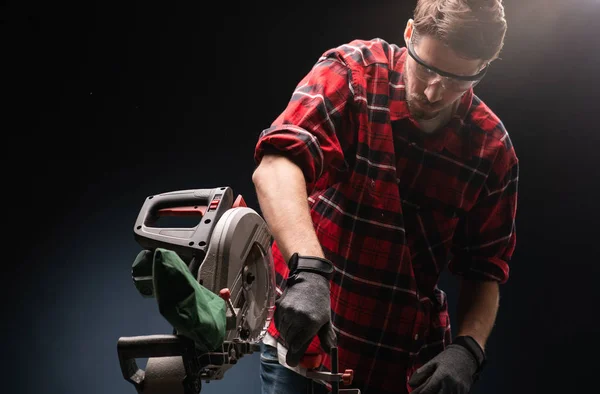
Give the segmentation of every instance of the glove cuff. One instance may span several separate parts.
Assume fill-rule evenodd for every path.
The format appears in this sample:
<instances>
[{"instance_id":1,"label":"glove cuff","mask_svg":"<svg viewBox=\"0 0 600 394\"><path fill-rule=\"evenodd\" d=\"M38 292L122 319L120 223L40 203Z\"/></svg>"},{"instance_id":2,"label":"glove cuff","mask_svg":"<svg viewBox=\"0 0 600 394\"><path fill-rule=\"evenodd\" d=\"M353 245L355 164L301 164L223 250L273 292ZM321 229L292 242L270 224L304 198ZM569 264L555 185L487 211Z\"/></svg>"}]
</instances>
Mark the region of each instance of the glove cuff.
<instances>
[{"instance_id":1,"label":"glove cuff","mask_svg":"<svg viewBox=\"0 0 600 394\"><path fill-rule=\"evenodd\" d=\"M331 280L333 273L333 263L327 259L313 256L301 256L297 253L294 253L291 257L288 263L288 266L290 270L289 277L291 277L299 272L311 272L319 274L326 278L327 280Z\"/></svg>"},{"instance_id":2,"label":"glove cuff","mask_svg":"<svg viewBox=\"0 0 600 394\"><path fill-rule=\"evenodd\" d=\"M458 336L451 342L454 344L459 345L467 349L473 356L477 363L477 369L474 375L474 381L478 380L480 374L487 363L487 359L484 351L475 339L470 336Z\"/></svg>"}]
</instances>

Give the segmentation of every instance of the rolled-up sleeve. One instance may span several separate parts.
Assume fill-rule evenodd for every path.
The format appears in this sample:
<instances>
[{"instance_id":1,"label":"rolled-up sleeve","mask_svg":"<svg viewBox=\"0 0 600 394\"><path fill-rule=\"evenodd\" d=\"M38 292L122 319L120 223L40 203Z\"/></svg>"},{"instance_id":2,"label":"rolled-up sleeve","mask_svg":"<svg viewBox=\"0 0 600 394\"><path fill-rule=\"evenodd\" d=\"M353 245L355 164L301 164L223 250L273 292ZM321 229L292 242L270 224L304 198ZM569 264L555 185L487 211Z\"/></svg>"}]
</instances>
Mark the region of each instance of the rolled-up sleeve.
<instances>
[{"instance_id":1,"label":"rolled-up sleeve","mask_svg":"<svg viewBox=\"0 0 600 394\"><path fill-rule=\"evenodd\" d=\"M493 280L503 284L509 279L509 267L516 243L516 227L515 223L517 207L519 172L519 162L509 141L500 148L487 179L486 183L474 207L460 220L455 233L452 252L453 256L448 267L452 273L470 279Z\"/></svg>"},{"instance_id":2,"label":"rolled-up sleeve","mask_svg":"<svg viewBox=\"0 0 600 394\"><path fill-rule=\"evenodd\" d=\"M352 77L349 68L337 52L330 51L325 53L296 87L288 104L284 110L267 129L263 130L256 145L254 155L255 163L259 164L265 154L274 153L286 156L300 167L306 179L307 189L311 190L321 175L330 168L343 168L345 162L344 151L352 143L354 136L351 108L353 97Z\"/></svg>"}]
</instances>

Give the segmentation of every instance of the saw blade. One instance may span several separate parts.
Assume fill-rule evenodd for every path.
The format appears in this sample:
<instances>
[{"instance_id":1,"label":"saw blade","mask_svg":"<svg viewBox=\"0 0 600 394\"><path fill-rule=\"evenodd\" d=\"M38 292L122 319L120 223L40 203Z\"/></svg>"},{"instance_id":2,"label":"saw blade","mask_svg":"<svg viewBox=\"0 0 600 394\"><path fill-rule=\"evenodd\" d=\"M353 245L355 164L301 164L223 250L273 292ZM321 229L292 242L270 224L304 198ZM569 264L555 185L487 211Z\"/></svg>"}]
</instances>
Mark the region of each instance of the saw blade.
<instances>
[{"instance_id":1,"label":"saw blade","mask_svg":"<svg viewBox=\"0 0 600 394\"><path fill-rule=\"evenodd\" d=\"M272 318L274 309L275 290L274 271L272 256L270 249L263 251L259 244L255 243L252 247L246 259L241 277L243 289L242 293L246 300L244 308L242 311L242 330L246 330L243 335L248 335L248 340L254 342L260 341L264 336Z\"/></svg>"},{"instance_id":2,"label":"saw blade","mask_svg":"<svg viewBox=\"0 0 600 394\"><path fill-rule=\"evenodd\" d=\"M273 315L276 290L275 285L275 273L271 250L272 237L264 220L250 207L237 207L229 210L224 213L215 227L206 257L199 270L199 280L204 286L217 293L224 288L230 288L231 300L236 313L236 328L226 333L227 340L241 340L258 343L263 337Z\"/></svg>"}]
</instances>

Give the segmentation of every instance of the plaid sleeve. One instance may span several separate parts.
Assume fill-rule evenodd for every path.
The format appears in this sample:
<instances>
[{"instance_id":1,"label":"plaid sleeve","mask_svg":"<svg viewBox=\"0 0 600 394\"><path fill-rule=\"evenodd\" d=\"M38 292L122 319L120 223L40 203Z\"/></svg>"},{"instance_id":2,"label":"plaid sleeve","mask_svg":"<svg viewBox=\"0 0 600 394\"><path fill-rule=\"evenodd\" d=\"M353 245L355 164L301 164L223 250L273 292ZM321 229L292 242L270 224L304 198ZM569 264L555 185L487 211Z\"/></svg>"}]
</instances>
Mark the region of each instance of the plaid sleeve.
<instances>
[{"instance_id":1,"label":"plaid sleeve","mask_svg":"<svg viewBox=\"0 0 600 394\"><path fill-rule=\"evenodd\" d=\"M454 236L452 252L453 256L448 267L452 273L471 279L494 280L504 284L509 278L509 264L515 248L516 239L515 220L516 216L519 172L519 164L507 134L504 142L497 155L480 196L473 208L460 220Z\"/></svg>"},{"instance_id":2,"label":"plaid sleeve","mask_svg":"<svg viewBox=\"0 0 600 394\"><path fill-rule=\"evenodd\" d=\"M276 153L285 155L297 164L304 173L308 191L312 190L316 182L325 171L332 168L344 168L344 150L350 145L353 138L352 126L350 124L352 116L348 108L353 99L353 90L351 72L339 54L333 50L322 56L307 75L298 84L286 108L266 130L262 131L255 148L254 158L257 165L266 153Z\"/></svg>"}]
</instances>

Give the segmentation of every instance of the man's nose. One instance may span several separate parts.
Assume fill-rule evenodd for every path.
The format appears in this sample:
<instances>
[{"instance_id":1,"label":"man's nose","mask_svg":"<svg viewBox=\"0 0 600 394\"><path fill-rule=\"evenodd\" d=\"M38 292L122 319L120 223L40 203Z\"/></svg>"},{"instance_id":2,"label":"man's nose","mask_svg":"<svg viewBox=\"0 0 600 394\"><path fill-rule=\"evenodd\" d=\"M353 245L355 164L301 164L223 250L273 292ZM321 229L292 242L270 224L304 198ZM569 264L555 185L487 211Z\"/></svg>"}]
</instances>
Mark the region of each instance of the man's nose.
<instances>
[{"instance_id":1,"label":"man's nose","mask_svg":"<svg viewBox=\"0 0 600 394\"><path fill-rule=\"evenodd\" d=\"M443 88L441 79L437 77L437 79L430 82L424 92L430 103L434 103L442 99L443 95Z\"/></svg>"}]
</instances>

